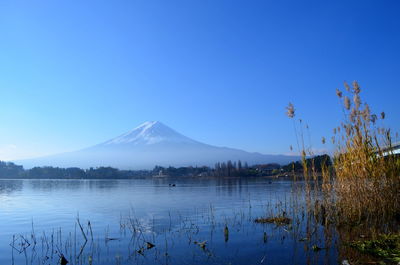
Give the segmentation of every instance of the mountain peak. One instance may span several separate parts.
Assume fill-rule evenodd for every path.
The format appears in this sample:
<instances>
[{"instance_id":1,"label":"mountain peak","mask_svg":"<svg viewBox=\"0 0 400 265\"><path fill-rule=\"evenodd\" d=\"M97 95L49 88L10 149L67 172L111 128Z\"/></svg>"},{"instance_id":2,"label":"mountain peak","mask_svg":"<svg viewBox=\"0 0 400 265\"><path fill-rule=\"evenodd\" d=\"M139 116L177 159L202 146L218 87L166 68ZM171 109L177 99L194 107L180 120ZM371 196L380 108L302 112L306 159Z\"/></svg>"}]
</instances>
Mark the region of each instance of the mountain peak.
<instances>
[{"instance_id":1,"label":"mountain peak","mask_svg":"<svg viewBox=\"0 0 400 265\"><path fill-rule=\"evenodd\" d=\"M146 121L128 132L110 140L102 144L103 145L127 144L134 145L149 145L158 143L163 142L178 142L182 143L189 142L196 142L188 137L182 135L159 121Z\"/></svg>"},{"instance_id":2,"label":"mountain peak","mask_svg":"<svg viewBox=\"0 0 400 265\"><path fill-rule=\"evenodd\" d=\"M133 129L134 130L142 128L150 128L154 126L160 125L165 126L165 125L158 121L147 121L143 123Z\"/></svg>"}]
</instances>

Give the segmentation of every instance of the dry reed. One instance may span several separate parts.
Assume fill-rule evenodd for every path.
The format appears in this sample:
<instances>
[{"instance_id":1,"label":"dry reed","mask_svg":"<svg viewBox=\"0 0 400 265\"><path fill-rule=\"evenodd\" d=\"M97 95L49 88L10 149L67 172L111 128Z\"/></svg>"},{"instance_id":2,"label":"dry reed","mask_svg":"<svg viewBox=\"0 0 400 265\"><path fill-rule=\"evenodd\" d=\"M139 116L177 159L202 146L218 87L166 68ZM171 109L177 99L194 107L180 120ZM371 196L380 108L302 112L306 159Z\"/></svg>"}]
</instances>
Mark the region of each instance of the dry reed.
<instances>
[{"instance_id":1,"label":"dry reed","mask_svg":"<svg viewBox=\"0 0 400 265\"><path fill-rule=\"evenodd\" d=\"M334 191L337 197L336 204L341 221L350 222L360 222L366 219L370 220L379 218L378 219L385 222L392 220L400 215L400 170L399 157L392 152L392 138L390 129L375 126L378 118L376 114L371 114L368 104L362 103L360 95L360 88L357 82L353 82L353 86L349 91L354 100L354 104L350 110L345 101L346 117L347 117L341 126L341 133L335 135L336 149L334 156L335 182ZM384 119L385 113L380 118Z\"/></svg>"},{"instance_id":2,"label":"dry reed","mask_svg":"<svg viewBox=\"0 0 400 265\"><path fill-rule=\"evenodd\" d=\"M314 163L307 163L306 155L313 157L312 147L307 148L303 146L300 152L302 158L303 174L306 184L306 193L310 195L310 206L315 204L316 197L311 197L311 186L317 192L322 190L324 208L337 224L351 224L360 223L367 220L373 223L381 223L396 222L400 215L400 161L399 156L393 153L393 143L390 129L377 126L378 118L377 114L372 114L369 105L362 102L360 95L361 90L359 85L355 80L351 86L345 83L345 92L336 89L336 95L340 98L345 118L339 127L333 129L334 134L331 139L335 147L333 168L329 169L327 165L322 164L322 172L315 172ZM289 118L294 118L294 107L290 102L286 113ZM296 142L298 137L302 138L302 133L296 132ZM386 114L382 112L379 119L384 120ZM319 176L322 176L322 185L318 185ZM321 143L325 144L324 136ZM353 104L349 99L353 97Z\"/></svg>"}]
</instances>

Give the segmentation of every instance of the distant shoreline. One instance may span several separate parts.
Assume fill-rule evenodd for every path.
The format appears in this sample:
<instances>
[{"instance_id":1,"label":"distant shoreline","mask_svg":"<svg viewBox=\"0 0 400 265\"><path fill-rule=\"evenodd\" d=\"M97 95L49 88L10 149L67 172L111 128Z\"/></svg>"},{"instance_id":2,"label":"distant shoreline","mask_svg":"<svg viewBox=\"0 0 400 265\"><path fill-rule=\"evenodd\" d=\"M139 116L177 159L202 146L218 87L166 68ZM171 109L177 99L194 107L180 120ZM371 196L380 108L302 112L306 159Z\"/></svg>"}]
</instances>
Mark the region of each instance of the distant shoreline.
<instances>
[{"instance_id":1,"label":"distant shoreline","mask_svg":"<svg viewBox=\"0 0 400 265\"><path fill-rule=\"evenodd\" d=\"M53 167L49 166L26 169L21 165L17 165L11 162L4 162L0 161L0 179L153 179L176 178L186 178L190 177L199 178L246 178L250 177L276 179L291 179L294 174L297 179L301 179L302 171L302 166L300 162L293 162L287 165L280 165L276 163L249 165L240 161L229 161L225 162L217 162L213 168L206 166L195 167L191 166L183 167L168 167L156 166L151 170L122 170L111 167L102 167L83 169L75 167L65 168ZM321 172L321 161L328 161L331 167L331 158L327 155L312 157L316 173ZM311 163L310 159L307 159L307 163Z\"/></svg>"}]
</instances>

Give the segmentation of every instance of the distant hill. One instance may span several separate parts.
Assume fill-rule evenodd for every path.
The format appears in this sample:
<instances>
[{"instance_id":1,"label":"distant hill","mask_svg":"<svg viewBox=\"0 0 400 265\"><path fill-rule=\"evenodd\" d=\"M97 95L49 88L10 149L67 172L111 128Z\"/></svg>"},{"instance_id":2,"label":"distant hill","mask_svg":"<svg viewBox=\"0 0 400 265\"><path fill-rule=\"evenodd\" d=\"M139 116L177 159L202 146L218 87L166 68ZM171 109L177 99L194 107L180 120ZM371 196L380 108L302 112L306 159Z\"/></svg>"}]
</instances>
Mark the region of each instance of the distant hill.
<instances>
[{"instance_id":1,"label":"distant hill","mask_svg":"<svg viewBox=\"0 0 400 265\"><path fill-rule=\"evenodd\" d=\"M155 165L166 166L213 166L217 162L222 162L230 160L235 161L240 160L249 164L277 163L281 164L285 164L298 159L298 157L281 155L268 155L257 153L252 153L237 149L213 146L196 141L185 136L177 132L160 122L156 121L151 121L142 124L128 132L105 142L82 150L33 159L16 161L16 163L21 164L28 168L39 166L77 167L84 168L104 166L109 166L121 169L152 169Z\"/></svg>"}]
</instances>

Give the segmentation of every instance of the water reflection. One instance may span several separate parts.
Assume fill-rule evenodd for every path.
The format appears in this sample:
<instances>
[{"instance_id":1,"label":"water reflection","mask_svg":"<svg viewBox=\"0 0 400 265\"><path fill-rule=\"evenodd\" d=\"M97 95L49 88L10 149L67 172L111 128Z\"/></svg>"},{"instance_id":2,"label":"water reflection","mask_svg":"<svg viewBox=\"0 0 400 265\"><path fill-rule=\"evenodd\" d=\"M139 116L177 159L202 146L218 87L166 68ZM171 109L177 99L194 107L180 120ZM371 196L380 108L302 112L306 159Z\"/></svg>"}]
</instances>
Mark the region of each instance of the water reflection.
<instances>
[{"instance_id":1,"label":"water reflection","mask_svg":"<svg viewBox=\"0 0 400 265\"><path fill-rule=\"evenodd\" d=\"M322 264L334 261L336 257L335 248L324 249L319 253L314 253L311 246L315 244L323 247L322 241L300 240L312 232L322 240L329 237L324 236L324 227L318 224L314 232L296 222L296 218L306 224L307 217L300 214L290 207L291 182L282 181L271 181L267 179L254 179L161 178L157 179L125 180L11 180L0 182L0 194L5 194L9 199L0 209L0 221L3 225L3 234L0 238L0 252L9 253L11 241L16 250L28 245L24 240L28 240L31 245L22 251L21 255L14 253L15 264L31 264L56 263L59 253L63 253L71 264L90 264L89 259L95 264L230 264ZM292 223L283 225L267 224L256 224L253 219L273 212L278 213L284 212L293 219ZM11 264L11 257L1 255L0 264ZM37 244L33 249L33 239L43 244ZM58 254L53 253L51 248L57 249ZM52 253L52 257L42 253ZM150 242L154 247L148 248ZM77 222L78 213L80 222ZM53 246L50 242L53 237Z\"/></svg>"},{"instance_id":2,"label":"water reflection","mask_svg":"<svg viewBox=\"0 0 400 265\"><path fill-rule=\"evenodd\" d=\"M23 188L23 180L1 180L0 178L0 195L8 195L12 193L17 191L21 191Z\"/></svg>"},{"instance_id":3,"label":"water reflection","mask_svg":"<svg viewBox=\"0 0 400 265\"><path fill-rule=\"evenodd\" d=\"M117 180L74 180L76 179L70 180L61 180L35 179L31 179L25 181L27 185L29 185L32 190L44 191L65 190L81 190L90 189L101 190L105 189L110 190L117 188L119 184Z\"/></svg>"}]
</instances>

